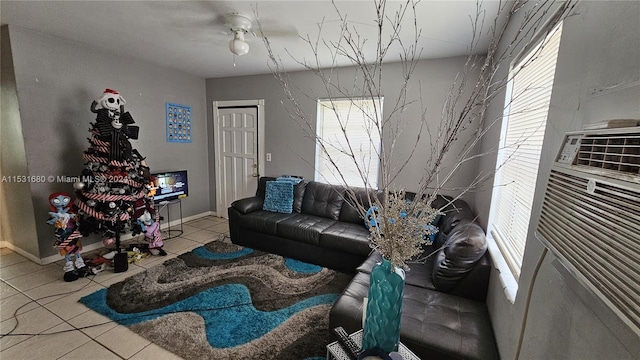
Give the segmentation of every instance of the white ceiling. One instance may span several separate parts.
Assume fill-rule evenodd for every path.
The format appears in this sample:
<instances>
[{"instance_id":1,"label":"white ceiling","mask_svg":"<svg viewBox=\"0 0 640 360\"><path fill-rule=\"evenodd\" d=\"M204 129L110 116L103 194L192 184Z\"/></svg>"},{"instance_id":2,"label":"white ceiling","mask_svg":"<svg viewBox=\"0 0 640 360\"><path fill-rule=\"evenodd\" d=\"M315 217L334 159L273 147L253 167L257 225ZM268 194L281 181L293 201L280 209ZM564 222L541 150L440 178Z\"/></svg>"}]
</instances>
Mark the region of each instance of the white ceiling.
<instances>
[{"instance_id":1,"label":"white ceiling","mask_svg":"<svg viewBox=\"0 0 640 360\"><path fill-rule=\"evenodd\" d=\"M209 78L269 73L267 53L261 38L248 36L251 51L246 55L234 58L228 49L229 36L223 20L226 13L238 12L256 19L256 13L270 41L275 54L281 58L287 71L302 69L287 53L293 54L297 59L313 59L309 46L295 34L316 40L319 26L324 20L322 39L332 41L338 40L341 23L331 1L274 1L270 0L248 1L10 1L2 0L0 4L1 22L80 42L109 52L140 59L186 72L204 78ZM476 0L442 1L423 0L416 7L418 28L422 30L418 45L422 49L421 58L437 58L467 54L470 48L472 29L470 16L476 16ZM376 44L375 8L372 0L337 1L336 6L363 39L368 39L366 49L371 49ZM486 11L485 23L491 23L498 7L498 1L484 1L483 7ZM414 37L412 21L405 21L400 35L409 44ZM388 1L387 13L393 15L402 1ZM489 40L482 38L474 53L484 53ZM391 50L386 61L399 61L399 52ZM328 51L321 51L322 66L327 66ZM338 65L348 64L345 58L338 58ZM413 20L411 15L405 20Z\"/></svg>"}]
</instances>

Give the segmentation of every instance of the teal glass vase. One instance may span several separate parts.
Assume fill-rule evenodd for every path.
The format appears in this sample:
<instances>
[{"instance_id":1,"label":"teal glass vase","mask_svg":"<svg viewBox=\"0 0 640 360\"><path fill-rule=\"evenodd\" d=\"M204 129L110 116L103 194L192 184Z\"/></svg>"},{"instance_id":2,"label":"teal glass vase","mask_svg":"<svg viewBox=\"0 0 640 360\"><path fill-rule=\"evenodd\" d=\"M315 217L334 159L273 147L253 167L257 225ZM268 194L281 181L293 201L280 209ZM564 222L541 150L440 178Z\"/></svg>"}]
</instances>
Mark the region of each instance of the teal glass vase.
<instances>
[{"instance_id":1,"label":"teal glass vase","mask_svg":"<svg viewBox=\"0 0 640 360\"><path fill-rule=\"evenodd\" d=\"M402 269L393 267L390 261L383 258L383 261L373 267L370 278L370 283L363 334L363 350L371 350L375 349L387 353L398 351L398 347L400 342L400 324L405 275Z\"/></svg>"}]
</instances>

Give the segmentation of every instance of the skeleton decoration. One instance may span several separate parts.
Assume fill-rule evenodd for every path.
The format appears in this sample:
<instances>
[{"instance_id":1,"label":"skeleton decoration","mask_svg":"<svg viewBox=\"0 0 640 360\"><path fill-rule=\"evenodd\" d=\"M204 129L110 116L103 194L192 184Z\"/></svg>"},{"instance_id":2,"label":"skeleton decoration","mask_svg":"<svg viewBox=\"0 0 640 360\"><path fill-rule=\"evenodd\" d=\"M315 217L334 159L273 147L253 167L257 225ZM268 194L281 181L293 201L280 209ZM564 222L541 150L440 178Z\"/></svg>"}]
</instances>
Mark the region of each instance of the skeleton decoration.
<instances>
[{"instance_id":1,"label":"skeleton decoration","mask_svg":"<svg viewBox=\"0 0 640 360\"><path fill-rule=\"evenodd\" d=\"M96 121L96 127L99 133L99 137L104 140L110 142L109 162L115 161L118 162L131 156L132 147L128 139L138 139L139 127L130 125L136 123L129 113L124 111L125 100L117 91L110 89L105 89L103 95L99 98L93 101L91 105L91 111L97 114Z\"/></svg>"},{"instance_id":2,"label":"skeleton decoration","mask_svg":"<svg viewBox=\"0 0 640 360\"><path fill-rule=\"evenodd\" d=\"M124 104L126 104L125 100L117 91L110 89L105 89L103 95L99 98L93 101L91 105L91 110L94 114L99 112L97 110L103 109L107 110L107 115L115 121L119 120L120 114L124 112Z\"/></svg>"}]
</instances>

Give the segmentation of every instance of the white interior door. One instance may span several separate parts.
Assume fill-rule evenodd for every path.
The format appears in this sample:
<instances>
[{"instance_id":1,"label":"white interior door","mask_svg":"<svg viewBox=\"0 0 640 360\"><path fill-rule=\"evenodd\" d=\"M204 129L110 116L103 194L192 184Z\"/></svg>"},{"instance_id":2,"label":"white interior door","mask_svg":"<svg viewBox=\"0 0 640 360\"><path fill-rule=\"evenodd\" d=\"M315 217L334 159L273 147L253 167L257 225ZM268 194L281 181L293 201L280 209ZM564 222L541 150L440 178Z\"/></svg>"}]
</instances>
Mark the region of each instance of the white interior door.
<instances>
[{"instance_id":1,"label":"white interior door","mask_svg":"<svg viewBox=\"0 0 640 360\"><path fill-rule=\"evenodd\" d=\"M214 105L215 121L215 127L217 144L216 149L216 163L217 181L216 188L218 216L227 217L227 209L234 200L254 196L257 188L259 176L259 125L258 106L242 107L222 107Z\"/></svg>"}]
</instances>

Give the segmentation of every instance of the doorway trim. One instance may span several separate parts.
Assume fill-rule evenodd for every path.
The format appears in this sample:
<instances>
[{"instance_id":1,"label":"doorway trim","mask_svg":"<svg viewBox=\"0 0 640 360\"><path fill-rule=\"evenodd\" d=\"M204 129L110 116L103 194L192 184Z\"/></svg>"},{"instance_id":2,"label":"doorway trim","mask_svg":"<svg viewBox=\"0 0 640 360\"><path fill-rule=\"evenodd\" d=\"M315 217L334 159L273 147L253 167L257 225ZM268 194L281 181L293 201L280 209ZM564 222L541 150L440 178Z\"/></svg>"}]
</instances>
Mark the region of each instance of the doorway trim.
<instances>
[{"instance_id":1,"label":"doorway trim","mask_svg":"<svg viewBox=\"0 0 640 360\"><path fill-rule=\"evenodd\" d=\"M227 209L221 202L222 195L221 192L223 181L221 177L221 170L222 162L221 155L220 123L219 108L248 107L257 107L258 121L257 127L258 131L258 164L257 171L259 176L263 176L265 165L264 130L265 128L264 103L264 99L257 99L254 100L212 101L213 111L213 130L214 148L215 154L214 161L216 196L216 212L218 216L226 218Z\"/></svg>"}]
</instances>

